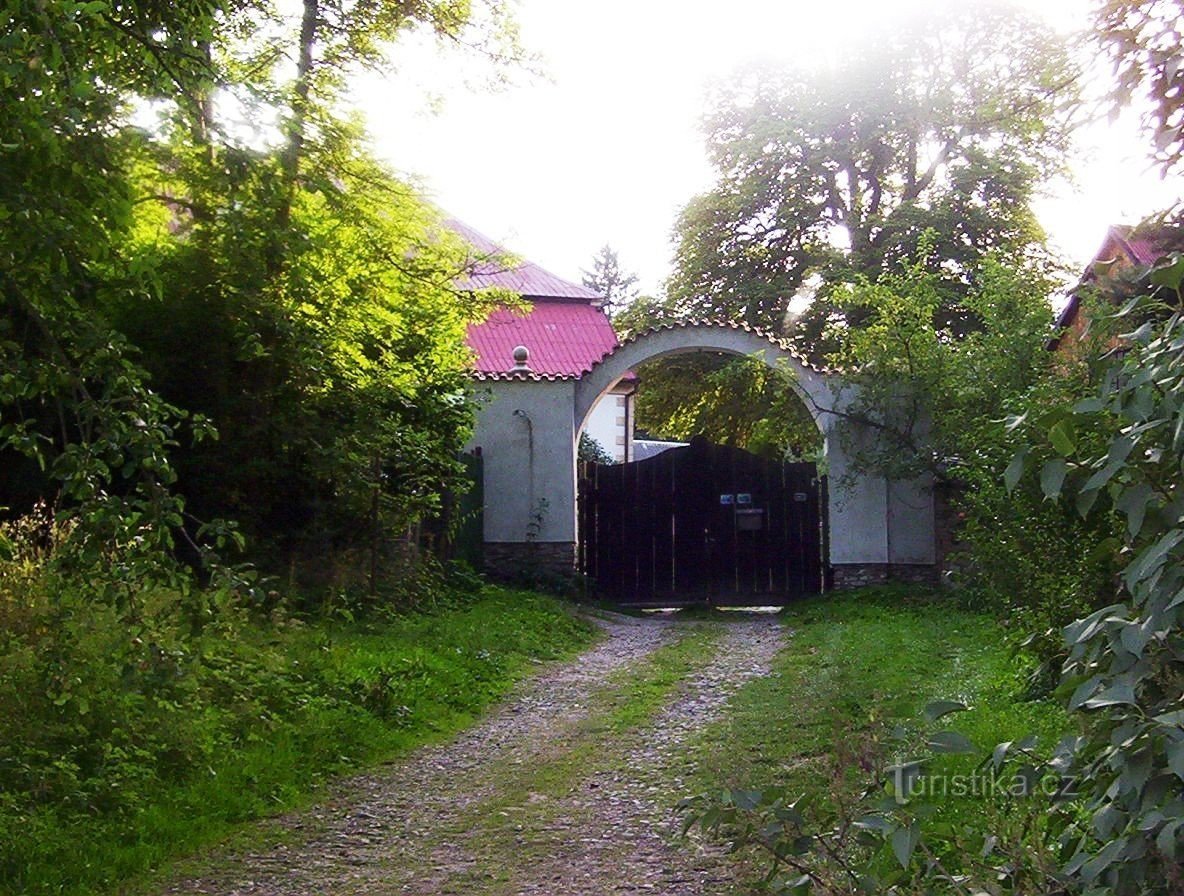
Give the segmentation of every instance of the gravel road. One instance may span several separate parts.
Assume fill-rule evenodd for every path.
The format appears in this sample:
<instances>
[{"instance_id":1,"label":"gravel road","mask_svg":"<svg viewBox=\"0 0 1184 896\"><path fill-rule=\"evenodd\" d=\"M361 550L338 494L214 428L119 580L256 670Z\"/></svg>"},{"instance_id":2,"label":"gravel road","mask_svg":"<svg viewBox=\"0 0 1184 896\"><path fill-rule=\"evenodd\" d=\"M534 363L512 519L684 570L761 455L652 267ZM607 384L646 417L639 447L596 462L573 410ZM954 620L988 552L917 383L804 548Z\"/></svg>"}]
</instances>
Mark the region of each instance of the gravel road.
<instances>
[{"instance_id":1,"label":"gravel road","mask_svg":"<svg viewBox=\"0 0 1184 896\"><path fill-rule=\"evenodd\" d=\"M215 858L200 877L174 883L165 893L277 896L324 894L445 894L583 896L641 892L674 896L735 892L734 867L721 854L676 841L673 805L686 793L683 783L693 769L694 757L685 745L706 726L724 716L730 696L748 680L768 674L785 632L774 616L746 615L724 623L614 617L597 620L606 637L572 661L540 667L538 674L522 682L506 702L452 742L423 749L339 785L315 808L269 821L284 837L268 850ZM661 703L625 726L615 713L647 676L688 637L677 680L663 684Z\"/></svg>"}]
</instances>

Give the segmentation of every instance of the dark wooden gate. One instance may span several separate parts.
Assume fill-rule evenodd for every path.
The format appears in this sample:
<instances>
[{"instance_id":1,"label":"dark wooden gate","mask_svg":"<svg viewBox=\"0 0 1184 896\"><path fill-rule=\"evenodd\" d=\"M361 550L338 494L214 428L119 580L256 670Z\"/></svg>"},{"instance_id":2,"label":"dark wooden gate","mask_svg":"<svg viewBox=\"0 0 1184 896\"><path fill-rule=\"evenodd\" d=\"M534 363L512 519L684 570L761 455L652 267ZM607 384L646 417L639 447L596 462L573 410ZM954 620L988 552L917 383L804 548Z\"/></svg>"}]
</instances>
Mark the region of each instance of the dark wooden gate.
<instances>
[{"instance_id":1,"label":"dark wooden gate","mask_svg":"<svg viewBox=\"0 0 1184 896\"><path fill-rule=\"evenodd\" d=\"M581 564L598 596L628 604L674 606L707 603L717 605L779 605L796 596L822 591L824 484L813 464L780 462L698 439L688 447L671 449L644 461L620 465L582 464L580 486Z\"/></svg>"}]
</instances>

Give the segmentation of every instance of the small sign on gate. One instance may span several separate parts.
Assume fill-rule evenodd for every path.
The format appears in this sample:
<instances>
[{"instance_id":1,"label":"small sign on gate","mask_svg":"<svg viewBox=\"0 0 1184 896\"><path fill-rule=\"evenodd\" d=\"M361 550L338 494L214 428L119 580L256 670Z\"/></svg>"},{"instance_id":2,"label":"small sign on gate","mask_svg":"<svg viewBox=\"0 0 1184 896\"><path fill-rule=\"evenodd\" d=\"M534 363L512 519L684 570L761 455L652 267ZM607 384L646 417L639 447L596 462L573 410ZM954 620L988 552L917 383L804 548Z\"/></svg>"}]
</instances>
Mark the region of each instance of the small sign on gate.
<instances>
[{"instance_id":1,"label":"small sign on gate","mask_svg":"<svg viewBox=\"0 0 1184 896\"><path fill-rule=\"evenodd\" d=\"M732 506L735 502L735 496L732 494L721 494L719 497L719 502L721 506Z\"/></svg>"}]
</instances>

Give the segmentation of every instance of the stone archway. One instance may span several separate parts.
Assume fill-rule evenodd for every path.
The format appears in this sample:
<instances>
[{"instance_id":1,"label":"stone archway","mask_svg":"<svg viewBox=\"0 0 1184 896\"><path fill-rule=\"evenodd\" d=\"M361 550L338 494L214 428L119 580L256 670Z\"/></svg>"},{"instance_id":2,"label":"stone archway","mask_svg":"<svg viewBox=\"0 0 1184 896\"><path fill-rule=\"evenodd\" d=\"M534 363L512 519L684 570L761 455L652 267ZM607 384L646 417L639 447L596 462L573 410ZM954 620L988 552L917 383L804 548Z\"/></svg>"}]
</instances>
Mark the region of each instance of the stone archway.
<instances>
[{"instance_id":1,"label":"stone archway","mask_svg":"<svg viewBox=\"0 0 1184 896\"><path fill-rule=\"evenodd\" d=\"M471 447L480 448L485 459L484 475L486 567L496 575L511 575L524 567L538 567L557 573L574 571L577 536L576 501L577 437L596 401L629 371L646 362L678 354L705 351L761 357L770 366L786 365L794 375L788 385L801 397L823 435L830 480L828 558L838 588L898 578L932 578L935 559L933 498L927 482L889 482L878 476L863 476L853 469L839 439L830 437L853 393L839 376L812 368L784 344L756 331L738 325L698 323L652 329L621 344L579 378L542 377L520 368L485 379L492 398L480 414Z\"/></svg>"},{"instance_id":2,"label":"stone archway","mask_svg":"<svg viewBox=\"0 0 1184 896\"><path fill-rule=\"evenodd\" d=\"M833 407L835 401L840 400L841 384L838 378L809 366L788 346L760 332L738 325L695 323L655 328L626 341L605 357L578 381L576 388L575 423L577 433L582 429L588 415L598 399L636 366L666 357L708 351L738 356L760 357L768 366L787 365L794 375L790 385L804 402L817 423L827 416L823 408Z\"/></svg>"}]
</instances>

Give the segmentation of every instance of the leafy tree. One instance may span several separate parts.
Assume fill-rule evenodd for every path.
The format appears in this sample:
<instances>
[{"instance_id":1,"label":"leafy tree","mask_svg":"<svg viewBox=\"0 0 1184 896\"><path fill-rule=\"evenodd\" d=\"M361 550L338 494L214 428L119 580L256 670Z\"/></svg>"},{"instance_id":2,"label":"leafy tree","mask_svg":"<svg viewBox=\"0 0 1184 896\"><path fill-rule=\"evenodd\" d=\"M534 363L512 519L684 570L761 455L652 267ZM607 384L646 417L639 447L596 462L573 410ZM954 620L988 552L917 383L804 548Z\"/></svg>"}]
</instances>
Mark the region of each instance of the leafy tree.
<instances>
[{"instance_id":1,"label":"leafy tree","mask_svg":"<svg viewBox=\"0 0 1184 896\"><path fill-rule=\"evenodd\" d=\"M604 297L606 310L610 312L628 305L638 295L635 286L638 279L634 273L628 272L621 267L617 252L608 243L595 254L592 269L583 271L582 284Z\"/></svg>"},{"instance_id":2,"label":"leafy tree","mask_svg":"<svg viewBox=\"0 0 1184 896\"><path fill-rule=\"evenodd\" d=\"M437 505L442 489L460 486L455 454L472 419L465 393L463 324L483 307L452 289L469 254L413 193L372 159L359 129L334 111L350 71L380 62L390 41L411 29L428 28L446 42L516 54L511 32L485 31L477 22L506 22L500 4L350 4L313 0L302 3L296 27L278 5L185 1L174 6L86 3L17 4L6 10L3 190L4 315L0 322L0 347L5 359L0 437L64 484L60 499L94 521L88 502L104 502L110 518L168 549L186 514L197 528L215 516L234 515L272 547L261 556L285 567L308 551L328 551L345 563L360 550L373 550ZM3 464L3 504L28 503L59 491L30 467ZM216 422L222 440L180 446L178 423L196 409ZM164 124L147 132L125 127L125 111L145 99L153 100ZM186 504L165 489L178 476ZM264 123L248 133L235 119Z\"/></svg>"},{"instance_id":3,"label":"leafy tree","mask_svg":"<svg viewBox=\"0 0 1184 896\"><path fill-rule=\"evenodd\" d=\"M1048 279L1007 265L994 257L984 258L978 278L962 301L981 323L975 331L959 339L951 329L934 330L933 321L943 300L941 275L933 274L928 240L915 260L875 280L844 287L843 304L864 311L865 324L847 333L843 349L834 357L848 382L857 388L857 397L845 413L854 427L839 427L842 439L870 429L879 436L870 443L850 446L862 469L873 469L897 479L927 473L941 478L951 469L973 459L978 446L975 424L997 422L1053 364L1046 346L1051 327L1051 312L1046 297L1052 285Z\"/></svg>"},{"instance_id":4,"label":"leafy tree","mask_svg":"<svg viewBox=\"0 0 1184 896\"><path fill-rule=\"evenodd\" d=\"M1144 122L1154 147L1154 156L1166 170L1177 167L1184 156L1184 71L1181 67L1180 35L1184 29L1184 4L1177 0L1109 0L1099 4L1096 13L1096 28L1093 38L1114 63L1115 83L1111 98L1117 108L1145 100L1150 105Z\"/></svg>"},{"instance_id":5,"label":"leafy tree","mask_svg":"<svg viewBox=\"0 0 1184 896\"><path fill-rule=\"evenodd\" d=\"M141 249L158 269L165 284L156 303L113 301L110 314L137 342L164 395L217 421L223 438L179 455L181 481L196 516L233 516L267 549L255 555L269 566L320 580L358 574L362 552L374 587L377 555L416 520L437 510L443 490L464 487L456 456L471 426L472 410L466 398L464 325L486 307L451 286L467 265L469 252L424 203L371 157L359 128L333 112L347 75L354 68L379 62L386 42L413 28L426 26L450 41L468 40L473 10L449 3L362 6L307 0L296 33L268 6L240 10L245 23L271 21L264 38L240 40L225 32L209 54L221 80L255 119L280 122L273 145L245 145L205 103L177 103L171 128L150 140L154 164L142 178ZM298 61L294 72L281 63L286 52Z\"/></svg>"},{"instance_id":6,"label":"leafy tree","mask_svg":"<svg viewBox=\"0 0 1184 896\"><path fill-rule=\"evenodd\" d=\"M716 443L725 444L768 455L814 456L821 450L821 436L805 405L791 387L792 372L771 368L760 358L738 358L712 353L699 353L656 361L639 370L640 386L637 403L638 426L666 438L685 441L701 435Z\"/></svg>"},{"instance_id":7,"label":"leafy tree","mask_svg":"<svg viewBox=\"0 0 1184 896\"><path fill-rule=\"evenodd\" d=\"M821 448L821 436L806 407L788 382L792 372L770 369L763 361L704 352L663 359L643 366L636 407L638 426L655 435L683 441L701 435L717 443L726 444L765 454L805 457L816 454ZM613 322L622 339L655 326L678 323L679 317L671 302L642 296L613 316Z\"/></svg>"},{"instance_id":8,"label":"leafy tree","mask_svg":"<svg viewBox=\"0 0 1184 896\"><path fill-rule=\"evenodd\" d=\"M754 68L716 89L706 121L708 152L719 176L715 189L688 204L677 225L676 270L668 289L682 317L741 321L779 333L790 329L789 304L817 273L822 279L810 310L791 323L795 339L817 355L836 348L837 324L860 323L863 309L847 307L835 286L861 275L873 279L913 257L924 233L937 235L929 257L943 297L935 308L935 327L962 333L973 327L973 314L960 305L985 254L1002 249L1017 257L1040 257L1043 237L1029 206L1036 185L1061 165L1069 128L1061 107L1075 97L1074 76L1063 46L1033 16L1001 4L948 5L886 24L871 42L852 48L832 71Z\"/></svg>"},{"instance_id":9,"label":"leafy tree","mask_svg":"<svg viewBox=\"0 0 1184 896\"><path fill-rule=\"evenodd\" d=\"M610 465L616 462L600 442L585 432L581 432L578 448L578 459L583 462Z\"/></svg>"},{"instance_id":10,"label":"leafy tree","mask_svg":"<svg viewBox=\"0 0 1184 896\"><path fill-rule=\"evenodd\" d=\"M0 485L14 513L26 511L41 496L80 521L69 546L111 569L113 550L134 555L129 561L139 573L150 573L177 530L183 503L169 488L175 478L170 459L184 413L154 395L131 347L102 312L108 301L145 301L160 285L131 248L136 202L135 173L146 152L142 136L122 126L130 91L150 98L189 89L208 74L190 52L194 41L211 32L222 9L221 3L185 2L172 5L53 2L37 4L6 3L0 82L0 113L4 161L0 168L0 435Z\"/></svg>"}]
</instances>

